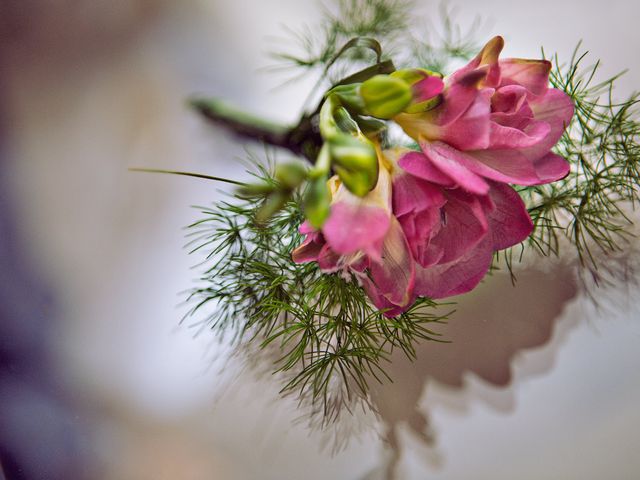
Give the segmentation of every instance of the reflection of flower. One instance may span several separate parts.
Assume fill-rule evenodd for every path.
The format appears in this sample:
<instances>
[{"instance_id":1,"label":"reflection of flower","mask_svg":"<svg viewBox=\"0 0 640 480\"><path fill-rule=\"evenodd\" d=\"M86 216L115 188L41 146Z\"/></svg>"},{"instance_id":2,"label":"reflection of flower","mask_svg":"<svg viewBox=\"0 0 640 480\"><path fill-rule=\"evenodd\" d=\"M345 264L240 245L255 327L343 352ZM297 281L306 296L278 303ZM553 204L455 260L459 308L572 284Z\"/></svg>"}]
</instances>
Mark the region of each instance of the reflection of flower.
<instances>
[{"instance_id":1,"label":"reflection of flower","mask_svg":"<svg viewBox=\"0 0 640 480\"><path fill-rule=\"evenodd\" d=\"M445 87L438 106L424 112L399 114L393 118L411 137L418 141L425 155L437 171L469 192L487 194L491 186L487 180L524 185L534 185L552 182L565 176L569 170L568 161L550 151L560 138L573 113L573 105L569 96L559 90L547 87L551 63L545 60L497 59L504 43L502 37L494 37L470 63L445 79Z\"/></svg>"},{"instance_id":2,"label":"reflection of flower","mask_svg":"<svg viewBox=\"0 0 640 480\"><path fill-rule=\"evenodd\" d=\"M330 181L332 200L330 216L320 231L314 231L306 221L300 229L307 239L292 254L296 262L317 261L322 271L351 273L358 279L376 307L389 316L397 315L411 306L417 296L441 298L466 292L475 287L488 271L494 251L514 245L525 239L531 231L532 224L520 198L509 186L490 181L490 191L484 196L465 191L435 170L430 174L418 169L403 171L398 165L409 160L429 170L430 164L421 153L398 149L380 152L380 173L377 187L363 198L353 196L335 176Z\"/></svg>"}]
</instances>

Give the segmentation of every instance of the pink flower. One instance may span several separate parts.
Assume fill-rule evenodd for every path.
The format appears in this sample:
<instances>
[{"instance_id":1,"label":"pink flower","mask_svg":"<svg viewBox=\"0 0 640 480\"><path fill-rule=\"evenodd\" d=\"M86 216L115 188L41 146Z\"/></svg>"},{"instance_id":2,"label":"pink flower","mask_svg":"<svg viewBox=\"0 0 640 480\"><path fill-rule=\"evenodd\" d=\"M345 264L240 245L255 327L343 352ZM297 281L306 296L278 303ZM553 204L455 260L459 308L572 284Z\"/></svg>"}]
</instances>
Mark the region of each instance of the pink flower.
<instances>
[{"instance_id":1,"label":"pink flower","mask_svg":"<svg viewBox=\"0 0 640 480\"><path fill-rule=\"evenodd\" d=\"M490 180L521 185L532 185L548 183L565 177L569 170L569 164L565 159L551 152L551 148L558 142L573 115L574 108L570 97L560 90L547 87L551 63L545 60L498 59L504 44L502 37L494 37L470 63L446 78L440 104L436 108L420 113L402 113L393 118L408 134L417 141L430 164L430 169L452 185L456 184L472 193L486 195L491 188Z\"/></svg>"},{"instance_id":2,"label":"pink flower","mask_svg":"<svg viewBox=\"0 0 640 480\"><path fill-rule=\"evenodd\" d=\"M467 191L454 184L437 170L424 154L403 149L397 149L387 156L397 165L393 172L393 211L398 220L407 239L416 264L414 295L436 298L443 298L467 292L474 288L486 274L491 264L494 252L517 244L527 238L532 231L533 225L523 202L517 193L507 185L489 180L487 194L483 195Z\"/></svg>"},{"instance_id":3,"label":"pink flower","mask_svg":"<svg viewBox=\"0 0 640 480\"><path fill-rule=\"evenodd\" d=\"M293 251L293 260L298 263L316 261L324 273L341 272L347 275L353 274L364 288L374 305L390 317L396 316L411 306L415 299L413 292L415 269L407 240L398 221L391 212L391 181L389 171L381 165L377 186L363 198L352 195L336 176L329 181L332 198L330 215L320 231L316 231L306 222L300 227L300 232L306 235L305 241Z\"/></svg>"},{"instance_id":4,"label":"pink flower","mask_svg":"<svg viewBox=\"0 0 640 480\"><path fill-rule=\"evenodd\" d=\"M356 277L375 306L391 318L410 308L418 296L443 298L464 293L474 288L488 271L495 251L509 247L523 241L531 232L532 224L522 200L510 186L488 180L489 190L486 195L474 194L461 188L436 169L423 153L398 148L379 153L380 173L377 185L367 196L360 198L352 194L334 176L330 181L332 196L331 214L321 230L314 230L306 221L300 228L306 239L292 254L297 263L316 261L324 273L340 272ZM411 165L408 170L401 168L403 164Z\"/></svg>"}]
</instances>

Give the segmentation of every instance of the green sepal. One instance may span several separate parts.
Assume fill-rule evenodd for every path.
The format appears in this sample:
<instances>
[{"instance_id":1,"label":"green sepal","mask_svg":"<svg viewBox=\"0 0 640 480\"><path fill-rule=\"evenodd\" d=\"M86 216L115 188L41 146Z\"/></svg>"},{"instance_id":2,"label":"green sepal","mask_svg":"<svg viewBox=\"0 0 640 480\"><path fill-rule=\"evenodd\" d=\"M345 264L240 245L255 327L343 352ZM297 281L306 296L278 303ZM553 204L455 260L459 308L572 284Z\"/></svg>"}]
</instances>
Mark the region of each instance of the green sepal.
<instances>
[{"instance_id":1,"label":"green sepal","mask_svg":"<svg viewBox=\"0 0 640 480\"><path fill-rule=\"evenodd\" d=\"M304 201L304 213L306 218L315 229L320 229L328 217L330 212L331 194L327 183L328 177L324 176L315 179L309 182Z\"/></svg>"},{"instance_id":2,"label":"green sepal","mask_svg":"<svg viewBox=\"0 0 640 480\"><path fill-rule=\"evenodd\" d=\"M378 163L375 149L372 144L363 138L358 138L345 134L332 139L329 143L329 147L334 169L349 191L358 196L363 197L376 186L378 175Z\"/></svg>"},{"instance_id":3,"label":"green sepal","mask_svg":"<svg viewBox=\"0 0 640 480\"><path fill-rule=\"evenodd\" d=\"M307 177L308 173L307 169L304 166L297 162L278 164L275 171L275 178L283 189L288 190L293 190L302 184Z\"/></svg>"},{"instance_id":4,"label":"green sepal","mask_svg":"<svg viewBox=\"0 0 640 480\"><path fill-rule=\"evenodd\" d=\"M360 90L360 94L363 100L367 112L372 116L383 119L390 119L404 110L410 103L413 97L412 91L410 85L402 79L386 75L377 75L361 84Z\"/></svg>"},{"instance_id":5,"label":"green sepal","mask_svg":"<svg viewBox=\"0 0 640 480\"><path fill-rule=\"evenodd\" d=\"M333 88L327 92L326 96L332 95L336 95L342 105L348 109L352 113L364 113L365 109L365 105L361 96L360 95L360 83L353 83L355 84L340 85Z\"/></svg>"},{"instance_id":6,"label":"green sepal","mask_svg":"<svg viewBox=\"0 0 640 480\"><path fill-rule=\"evenodd\" d=\"M257 212L255 219L257 224L263 224L269 220L270 218L284 207L291 196L291 191L280 191L276 190L267 196Z\"/></svg>"}]
</instances>

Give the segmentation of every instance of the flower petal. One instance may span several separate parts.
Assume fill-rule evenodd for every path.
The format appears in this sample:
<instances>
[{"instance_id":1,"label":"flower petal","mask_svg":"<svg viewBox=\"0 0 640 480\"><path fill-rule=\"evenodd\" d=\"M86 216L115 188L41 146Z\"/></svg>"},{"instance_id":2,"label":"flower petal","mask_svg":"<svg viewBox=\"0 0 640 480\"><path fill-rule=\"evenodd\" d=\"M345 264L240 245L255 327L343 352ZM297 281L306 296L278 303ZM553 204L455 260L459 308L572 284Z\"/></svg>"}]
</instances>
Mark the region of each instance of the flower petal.
<instances>
[{"instance_id":1,"label":"flower petal","mask_svg":"<svg viewBox=\"0 0 640 480\"><path fill-rule=\"evenodd\" d=\"M407 306L412 296L415 278L415 271L414 264L407 241L400 225L395 217L391 217L391 224L383 244L381 260L371 262L369 266L370 279L382 296L395 305L401 306Z\"/></svg>"},{"instance_id":2,"label":"flower petal","mask_svg":"<svg viewBox=\"0 0 640 480\"><path fill-rule=\"evenodd\" d=\"M437 141L435 142L421 142L421 147L427 160L432 162L438 169L449 177L455 180L458 185L470 192L480 194L486 194L489 189L489 185L482 177L475 173L471 169L477 162L473 158L466 155L447 144L442 142Z\"/></svg>"},{"instance_id":3,"label":"flower petal","mask_svg":"<svg viewBox=\"0 0 640 480\"><path fill-rule=\"evenodd\" d=\"M462 257L452 262L436 265L426 268L416 266L416 274L415 293L420 296L424 296L435 299L444 298L468 292L477 286L487 272L492 262L493 252L490 237L486 238Z\"/></svg>"},{"instance_id":4,"label":"flower petal","mask_svg":"<svg viewBox=\"0 0 640 480\"><path fill-rule=\"evenodd\" d=\"M401 168L412 175L424 180L445 186L453 187L455 183L452 178L448 176L439 169L431 162L427 159L423 153L412 151L400 157L398 164Z\"/></svg>"},{"instance_id":5,"label":"flower petal","mask_svg":"<svg viewBox=\"0 0 640 480\"><path fill-rule=\"evenodd\" d=\"M513 84L521 85L534 95L539 95L544 94L548 87L549 72L552 66L548 60L511 59L500 60L499 65L501 73L501 86Z\"/></svg>"},{"instance_id":6,"label":"flower petal","mask_svg":"<svg viewBox=\"0 0 640 480\"><path fill-rule=\"evenodd\" d=\"M491 189L489 195L496 208L488 215L489 228L493 244L493 250L501 250L517 244L523 241L529 236L533 229L533 224L524 203L521 198L515 190L507 185L499 183L492 183Z\"/></svg>"},{"instance_id":7,"label":"flower petal","mask_svg":"<svg viewBox=\"0 0 640 480\"><path fill-rule=\"evenodd\" d=\"M393 193L392 197L393 213L397 217L413 212L419 212L434 207L441 207L445 202L445 198L439 185L424 181L420 177L401 172L393 176ZM421 158L422 163L426 163L423 155L415 152Z\"/></svg>"}]
</instances>

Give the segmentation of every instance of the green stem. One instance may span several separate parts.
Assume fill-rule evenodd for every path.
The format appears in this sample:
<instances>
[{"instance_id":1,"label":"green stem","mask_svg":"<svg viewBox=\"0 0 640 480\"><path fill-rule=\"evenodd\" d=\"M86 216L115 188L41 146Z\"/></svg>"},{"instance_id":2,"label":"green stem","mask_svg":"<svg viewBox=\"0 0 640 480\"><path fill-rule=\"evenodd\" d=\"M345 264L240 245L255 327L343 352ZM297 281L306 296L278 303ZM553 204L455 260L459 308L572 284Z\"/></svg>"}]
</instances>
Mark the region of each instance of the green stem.
<instances>
[{"instance_id":1,"label":"green stem","mask_svg":"<svg viewBox=\"0 0 640 480\"><path fill-rule=\"evenodd\" d=\"M279 124L251 115L232 107L217 99L192 99L189 104L200 112L206 119L223 127L235 134L243 138L286 149L297 155L303 156L313 163L321 144L321 139L315 130L309 117L304 115L296 126L290 127Z\"/></svg>"},{"instance_id":2,"label":"green stem","mask_svg":"<svg viewBox=\"0 0 640 480\"><path fill-rule=\"evenodd\" d=\"M239 186L246 186L245 183L225 178L195 173L179 171L167 170L159 169L141 168L134 167L127 169L130 171L137 172L158 173L178 175L186 176L205 179L210 180L227 183Z\"/></svg>"}]
</instances>

